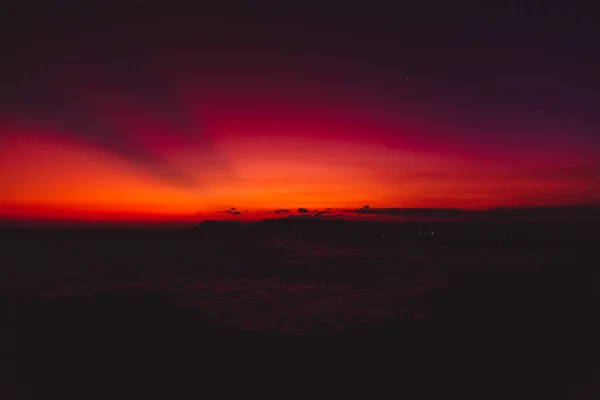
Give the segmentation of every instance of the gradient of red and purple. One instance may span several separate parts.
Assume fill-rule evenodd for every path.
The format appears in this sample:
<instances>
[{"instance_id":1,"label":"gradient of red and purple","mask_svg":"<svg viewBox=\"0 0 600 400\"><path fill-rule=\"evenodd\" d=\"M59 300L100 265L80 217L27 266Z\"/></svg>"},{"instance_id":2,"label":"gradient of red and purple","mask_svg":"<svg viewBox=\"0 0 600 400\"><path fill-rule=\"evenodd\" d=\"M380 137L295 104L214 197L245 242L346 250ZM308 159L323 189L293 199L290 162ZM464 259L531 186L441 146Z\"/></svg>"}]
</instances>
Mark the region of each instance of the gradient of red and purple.
<instances>
[{"instance_id":1,"label":"gradient of red and purple","mask_svg":"<svg viewBox=\"0 0 600 400\"><path fill-rule=\"evenodd\" d=\"M192 21L178 14L178 22L153 15L145 19L122 17L102 39L74 38L81 24L53 35L44 32L43 46L36 35L26 36L10 56L14 70L4 66L3 73L21 71L7 83L0 122L0 217L16 219L90 221L192 221L208 218L260 219L276 208L351 209L363 206L478 209L494 207L596 204L600 201L600 147L593 135L599 121L578 117L576 81L566 89L549 68L541 72L531 65L497 75L506 65L489 67L507 55L498 50L474 54L464 63L474 63L471 72L486 68L473 62L486 55L487 69L496 71L494 88L506 80L515 80L513 93L501 95L475 78L460 92L462 66L449 66L447 79L438 70L416 67L427 62L421 57L403 70L384 63L353 61L349 54L366 54L360 51L328 52L316 32L284 48L264 39L274 32L262 30L242 40L232 33L214 43L191 35ZM529 108L509 104L515 99L537 95L536 86L554 93L556 102L539 101ZM204 28L215 34L229 32L235 21ZM430 63L443 62L443 51L429 57ZM242 212L234 216L222 212L233 207ZM561 113L555 112L569 102L573 107Z\"/></svg>"}]
</instances>

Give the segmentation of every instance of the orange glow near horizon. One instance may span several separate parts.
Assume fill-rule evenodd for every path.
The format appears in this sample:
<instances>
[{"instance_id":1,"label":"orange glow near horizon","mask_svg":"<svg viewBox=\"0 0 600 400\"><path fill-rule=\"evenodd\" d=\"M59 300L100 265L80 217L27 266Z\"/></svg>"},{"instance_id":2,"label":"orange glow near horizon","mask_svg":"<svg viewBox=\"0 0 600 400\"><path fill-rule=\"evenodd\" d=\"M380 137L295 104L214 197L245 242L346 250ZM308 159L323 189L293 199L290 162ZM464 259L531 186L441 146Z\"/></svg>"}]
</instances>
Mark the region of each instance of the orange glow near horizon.
<instances>
[{"instance_id":1,"label":"orange glow near horizon","mask_svg":"<svg viewBox=\"0 0 600 400\"><path fill-rule=\"evenodd\" d=\"M267 113L236 113L234 109L203 118L204 133L212 141L209 149L197 144L176 143L165 133L150 131L148 127L158 128L150 117L118 122L131 130L138 146L145 146L171 169L186 175L195 184L176 184L149 171L146 165L101 147L77 139L77 132L59 132L52 127L22 123L2 124L3 133L0 137L0 178L3 189L0 195L0 217L32 219L138 221L185 221L209 218L233 218L223 211L235 206L241 213L234 218L255 219L268 216L268 212L278 208L351 209L368 204L376 207L441 208L477 209L500 206L577 204L598 201L597 169L556 156L553 164L547 156L524 156L504 161L501 155L478 157L475 149L469 150L474 157L462 157L451 149L430 151L414 143L415 134L408 132L391 141L384 138L394 127L364 118L325 117L308 112L302 119L287 117L273 110L270 120Z\"/></svg>"},{"instance_id":2,"label":"orange glow near horizon","mask_svg":"<svg viewBox=\"0 0 600 400\"><path fill-rule=\"evenodd\" d=\"M178 9L114 10L105 15L99 9L86 7L74 14L54 6L37 13L27 8L10 14L8 30L16 32L0 64L0 223L17 220L40 221L156 222L213 219L253 220L275 216L274 210L308 208L312 216L327 218L318 212L330 207L341 218L372 218L357 208L482 209L501 207L600 206L600 126L597 72L586 45L574 46L577 30L569 28L566 40L554 40L564 34L542 33L555 24L540 24L520 17L505 25L516 29L499 36L500 14L485 12L483 18L432 18L428 10L422 23L405 12L393 17L387 11L358 9L340 14L337 8L317 13L291 9L279 15L275 9L204 7L201 13ZM381 210L376 217L399 217L399 210ZM585 24L580 25L583 42L590 37Z\"/></svg>"}]
</instances>

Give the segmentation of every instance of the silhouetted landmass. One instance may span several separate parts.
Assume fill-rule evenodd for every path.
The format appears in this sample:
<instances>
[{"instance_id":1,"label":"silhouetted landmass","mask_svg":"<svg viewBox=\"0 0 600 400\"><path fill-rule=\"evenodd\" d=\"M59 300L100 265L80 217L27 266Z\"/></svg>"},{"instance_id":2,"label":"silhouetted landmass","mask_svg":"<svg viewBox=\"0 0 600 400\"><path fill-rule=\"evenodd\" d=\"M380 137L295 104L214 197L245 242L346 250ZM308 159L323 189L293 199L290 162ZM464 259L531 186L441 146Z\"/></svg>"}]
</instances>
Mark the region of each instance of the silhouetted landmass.
<instances>
[{"instance_id":1,"label":"silhouetted landmass","mask_svg":"<svg viewBox=\"0 0 600 400\"><path fill-rule=\"evenodd\" d=\"M597 398L598 388L591 385L598 372L598 244L597 225L565 223L486 224L480 223L394 223L310 218L266 220L251 224L207 220L190 230L2 230L2 264L11 267L0 270L1 310L0 372L9 398L59 397L64 398L141 398L149 396L181 397L185 394L279 398L290 393L303 397L336 398L342 397L471 398L587 398ZM332 285L342 282L361 282L364 288L400 274L411 275L413 271L382 258L351 256L343 262L326 258L302 268L282 264L278 252L263 245L270 240L292 237L302 244L339 242L354 250L367 246L384 252L397 247L418 247L426 252L461 247L468 252L500 247L507 254L520 251L551 254L554 261L542 269L506 264L499 267L451 268L447 280L429 291L416 311L372 324L344 320L345 329L335 333L315 326L311 333L292 336L270 334L268 325L260 333L246 329L243 319L234 328L218 323L235 310L225 308L209 317L204 309L184 305L167 291L159 293L100 292L85 296L45 297L21 294L9 284L18 278L41 290L59 280L75 283L91 274L95 280L152 273L157 279L166 275L199 279L228 277L242 287L250 280L272 279L275 275L285 283L310 278L311 284ZM271 297L273 306L286 308L286 298ZM208 311L218 299L206 300Z\"/></svg>"},{"instance_id":2,"label":"silhouetted landmass","mask_svg":"<svg viewBox=\"0 0 600 400\"><path fill-rule=\"evenodd\" d=\"M24 296L2 298L4 372L11 377L13 394L79 396L83 393L125 398L131 389L136 397L155 393L161 388L171 395L181 395L187 391L245 396L254 394L274 398L291 389L298 395L343 396L361 394L379 397L388 394L426 398L457 396L464 398L562 398L587 388L598 353L597 273L595 269L571 265L557 265L542 271L524 270L461 270L451 276L446 287L433 289L419 319L400 319L385 326L353 329L339 335L312 335L300 337L277 337L217 327L205 321L197 310L176 305L169 297L152 293L122 296L110 293L100 293L85 297L61 297L52 299Z\"/></svg>"},{"instance_id":3,"label":"silhouetted landmass","mask_svg":"<svg viewBox=\"0 0 600 400\"><path fill-rule=\"evenodd\" d=\"M200 237L217 239L220 238L228 238L233 239L237 237L241 237L245 232L245 227L240 223L233 221L216 221L206 220L196 226L192 231L192 232Z\"/></svg>"},{"instance_id":4,"label":"silhouetted landmass","mask_svg":"<svg viewBox=\"0 0 600 400\"><path fill-rule=\"evenodd\" d=\"M350 241L379 241L383 238L388 241L399 240L427 241L441 245L456 246L522 248L542 250L547 249L587 247L592 243L597 243L600 236L599 225L595 223L549 222L492 223L472 222L455 223L451 222L437 222L427 223L409 222L401 223L378 221L358 221L338 219L315 218L311 215L302 215L301 218L275 219L267 219L251 224L243 224L226 221L205 221L192 230L213 237L240 237L254 238L268 236L284 236L296 231L303 231L303 238L315 240Z\"/></svg>"}]
</instances>

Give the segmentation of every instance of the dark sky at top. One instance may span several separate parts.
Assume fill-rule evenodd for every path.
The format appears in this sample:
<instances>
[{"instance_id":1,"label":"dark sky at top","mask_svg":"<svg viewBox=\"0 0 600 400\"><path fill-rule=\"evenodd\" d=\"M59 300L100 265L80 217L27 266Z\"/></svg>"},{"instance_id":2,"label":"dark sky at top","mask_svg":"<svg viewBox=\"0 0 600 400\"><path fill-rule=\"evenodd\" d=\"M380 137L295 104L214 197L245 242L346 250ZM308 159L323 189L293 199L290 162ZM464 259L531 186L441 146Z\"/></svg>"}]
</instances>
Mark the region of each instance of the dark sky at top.
<instances>
[{"instance_id":1,"label":"dark sky at top","mask_svg":"<svg viewBox=\"0 0 600 400\"><path fill-rule=\"evenodd\" d=\"M151 102L163 97L148 70L159 67L146 64L160 62L201 68L198 73L228 69L233 75L242 76L253 69L266 67L296 74L335 71L366 85L375 85L389 97L394 97L394 88L399 85L411 92L411 101L416 109L420 103L443 103L447 114L459 119L456 109L470 111L469 121L502 117L524 124L561 115L561 123L597 129L599 97L599 30L594 5L578 6L572 3L556 5L551 2L411 2L383 5L346 2L285 5L281 2L252 7L248 5L162 6L129 7L103 2L96 6L83 2L59 2L35 8L24 2L7 9L2 18L4 48L0 79L3 103L14 106L28 98L47 63L81 63L76 70L99 65L125 84L145 90ZM155 104L165 110L177 107L167 104ZM414 82L407 86L405 76Z\"/></svg>"}]
</instances>

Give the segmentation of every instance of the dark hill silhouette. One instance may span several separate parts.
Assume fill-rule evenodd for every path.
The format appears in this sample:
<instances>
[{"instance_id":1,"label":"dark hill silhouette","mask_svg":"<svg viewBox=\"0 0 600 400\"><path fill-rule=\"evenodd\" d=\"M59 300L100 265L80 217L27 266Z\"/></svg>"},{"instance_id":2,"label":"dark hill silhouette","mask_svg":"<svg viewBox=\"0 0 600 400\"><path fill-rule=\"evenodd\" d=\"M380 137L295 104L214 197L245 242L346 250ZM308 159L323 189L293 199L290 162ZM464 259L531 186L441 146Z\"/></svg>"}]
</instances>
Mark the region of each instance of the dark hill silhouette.
<instances>
[{"instance_id":1,"label":"dark hill silhouette","mask_svg":"<svg viewBox=\"0 0 600 400\"><path fill-rule=\"evenodd\" d=\"M501 223L465 222L460 223L450 222L406 222L362 221L338 219L321 219L308 216L301 218L284 218L268 219L249 224L244 224L227 221L204 221L190 231L200 237L227 240L253 240L264 237L272 237L287 238L293 235L309 240L323 240L349 242L357 242L385 240L425 240L437 243L455 246L521 248L540 251L561 248L572 250L579 248L584 249L597 242L599 228L596 223L538 222Z\"/></svg>"},{"instance_id":2,"label":"dark hill silhouette","mask_svg":"<svg viewBox=\"0 0 600 400\"><path fill-rule=\"evenodd\" d=\"M111 293L101 293L86 297L62 297L51 299L23 296L2 297L3 371L9 380L12 398L36 398L40 396L81 397L101 397L122 398L163 395L178 397L188 393L280 398L282 392L305 396L340 397L358 394L377 398L386 394L414 398L567 398L584 390L597 364L598 300L597 272L590 264L574 265L561 263L542 270L459 270L451 276L446 287L433 289L419 319L402 318L384 326L356 328L337 335L313 335L298 337L277 337L218 327L206 322L197 310L176 305L168 296L157 294L118 295Z\"/></svg>"},{"instance_id":3,"label":"dark hill silhouette","mask_svg":"<svg viewBox=\"0 0 600 400\"><path fill-rule=\"evenodd\" d=\"M116 230L27 230L3 232L2 264L13 267L0 269L0 289L12 294L0 298L0 366L2 389L10 392L1 398L142 398L152 396L178 398L190 393L200 396L227 395L281 398L283 394L317 397L382 397L391 395L410 398L566 398L589 382L598 368L598 263L596 227L586 224L395 224L371 221L300 219L274 219L251 224L207 221L188 231ZM447 246L500 246L516 250L551 252L557 261L543 270L502 267L454 270L445 284L431 291L416 318L403 317L379 326L350 324L353 328L333 335L315 327L315 334L295 337L260 334L213 325L220 315L205 316L197 309L182 306L164 294L121 295L113 293L47 298L15 295L16 290L8 285L12 274L47 285L49 280L83 280L86 273L120 278L156 270L159 277L167 269L179 278L201 269L208 278L230 276L240 281L276 276L292 281L302 273L326 285L354 279L369 285L373 277L388 278L394 267L373 258L355 259L350 263L321 262L312 270L284 270L276 253L261 253L261 239L267 237L286 237L300 230L306 241L340 240L345 243L371 241L412 244L419 240ZM273 298L273 304L285 306L285 299ZM434 236L421 236L421 230L436 231ZM435 252L436 246L421 246Z\"/></svg>"},{"instance_id":4,"label":"dark hill silhouette","mask_svg":"<svg viewBox=\"0 0 600 400\"><path fill-rule=\"evenodd\" d=\"M238 222L232 221L217 221L207 220L200 223L189 231L196 237L204 239L217 240L225 240L238 241L248 237L248 231L247 227Z\"/></svg>"}]
</instances>

